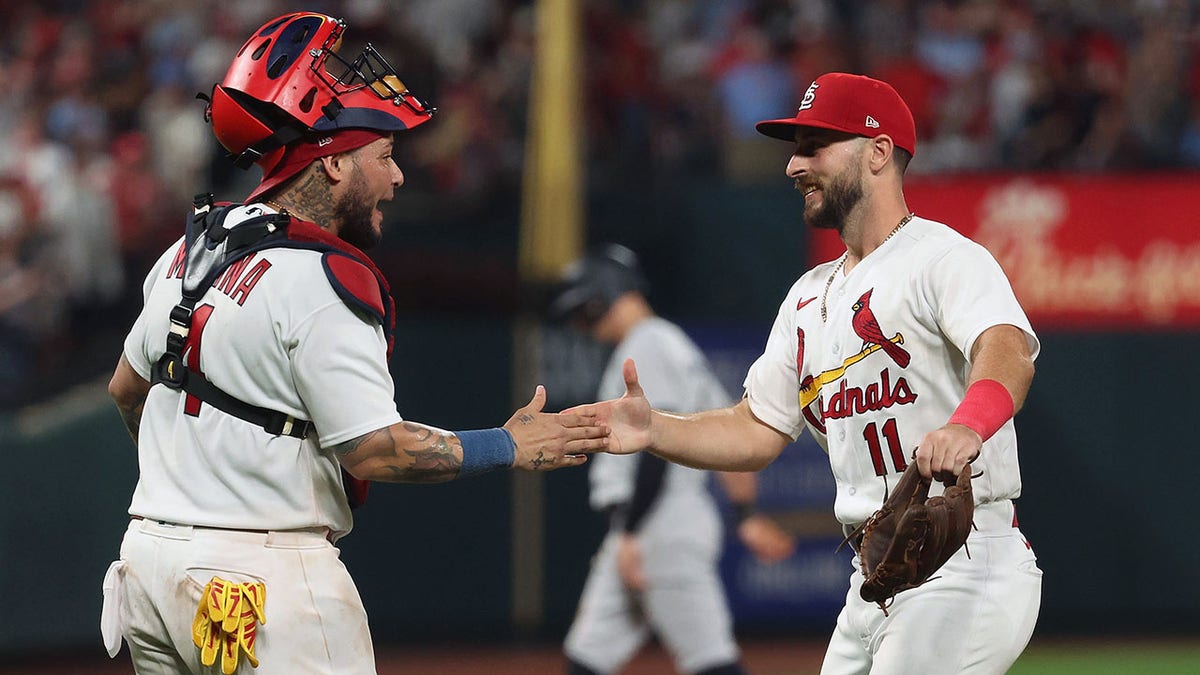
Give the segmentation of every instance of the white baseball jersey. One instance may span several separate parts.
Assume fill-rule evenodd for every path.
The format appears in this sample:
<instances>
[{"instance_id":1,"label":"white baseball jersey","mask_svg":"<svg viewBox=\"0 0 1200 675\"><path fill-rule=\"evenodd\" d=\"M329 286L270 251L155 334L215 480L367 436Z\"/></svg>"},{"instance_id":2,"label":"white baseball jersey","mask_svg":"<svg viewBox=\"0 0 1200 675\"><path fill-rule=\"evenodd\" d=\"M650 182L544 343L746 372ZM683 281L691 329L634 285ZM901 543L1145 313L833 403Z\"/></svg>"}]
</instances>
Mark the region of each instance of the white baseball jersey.
<instances>
[{"instance_id":1,"label":"white baseball jersey","mask_svg":"<svg viewBox=\"0 0 1200 675\"><path fill-rule=\"evenodd\" d=\"M316 433L303 440L275 435L166 386L152 386L142 415L138 446L140 475L129 513L171 523L237 529L276 530L327 526L338 536L350 531L352 519L341 481L340 465L331 450L323 449L402 420L393 401L394 389L387 367L385 334L377 323L354 312L333 290L322 266L320 251L273 248L250 255L221 277L195 307L185 361L217 387L245 402L315 422ZM134 370L149 381L152 366L164 352L171 308L181 300L181 241L161 256L144 283L145 306L126 339L124 353ZM247 217L243 206L228 215L228 225Z\"/></svg>"},{"instance_id":2,"label":"white baseball jersey","mask_svg":"<svg viewBox=\"0 0 1200 675\"><path fill-rule=\"evenodd\" d=\"M835 514L842 523L857 524L869 517L883 502L886 484L893 486L925 433L943 426L963 399L972 346L981 333L996 325L1011 324L1025 332L1034 358L1040 346L1000 266L987 250L943 224L916 217L851 269L850 273L835 273L836 261L819 265L799 278L782 303L764 352L748 371L745 386L751 409L759 419L795 439L806 426L829 455L836 484ZM977 504L1015 498L1021 489L1014 427L1011 419L986 443L972 467L983 474L972 483ZM827 320L822 321L822 303L827 307ZM933 495L942 489L935 481Z\"/></svg>"}]
</instances>

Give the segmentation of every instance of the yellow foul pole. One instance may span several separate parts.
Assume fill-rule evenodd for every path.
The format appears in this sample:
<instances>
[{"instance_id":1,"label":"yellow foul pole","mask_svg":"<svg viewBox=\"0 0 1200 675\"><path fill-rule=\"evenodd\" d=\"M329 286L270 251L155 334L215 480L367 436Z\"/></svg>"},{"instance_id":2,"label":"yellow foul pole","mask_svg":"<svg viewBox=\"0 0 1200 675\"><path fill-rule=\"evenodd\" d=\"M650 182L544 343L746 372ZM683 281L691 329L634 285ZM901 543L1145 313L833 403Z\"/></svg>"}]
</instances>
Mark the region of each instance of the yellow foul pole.
<instances>
[{"instance_id":1,"label":"yellow foul pole","mask_svg":"<svg viewBox=\"0 0 1200 675\"><path fill-rule=\"evenodd\" d=\"M530 94L528 135L526 139L519 254L519 268L522 279L528 282L554 281L565 265L581 254L583 240L582 187L582 148L580 86L582 75L580 52L580 15L578 0L539 0L536 4L536 47Z\"/></svg>"},{"instance_id":2,"label":"yellow foul pole","mask_svg":"<svg viewBox=\"0 0 1200 675\"><path fill-rule=\"evenodd\" d=\"M578 0L536 0L536 41L529 103L518 257L522 294L555 280L565 265L579 256L583 249L582 160L580 9ZM512 620L518 634L536 635L544 617L544 496L540 473L517 471L512 474L513 486L512 524L513 536ZM539 329L537 320L526 314L517 318L514 327L514 402L519 406L528 401L536 385L540 361Z\"/></svg>"}]
</instances>

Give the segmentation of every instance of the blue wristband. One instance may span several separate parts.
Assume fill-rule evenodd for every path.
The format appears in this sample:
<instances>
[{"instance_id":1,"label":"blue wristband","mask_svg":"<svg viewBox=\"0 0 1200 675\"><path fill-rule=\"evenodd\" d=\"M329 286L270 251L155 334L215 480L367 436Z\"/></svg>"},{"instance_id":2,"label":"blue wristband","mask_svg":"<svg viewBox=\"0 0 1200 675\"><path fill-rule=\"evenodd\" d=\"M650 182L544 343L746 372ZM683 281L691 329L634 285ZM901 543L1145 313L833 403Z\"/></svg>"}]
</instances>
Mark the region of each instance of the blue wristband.
<instances>
[{"instance_id":1,"label":"blue wristband","mask_svg":"<svg viewBox=\"0 0 1200 675\"><path fill-rule=\"evenodd\" d=\"M511 468L514 461L516 444L510 433L505 428L492 428L488 429L461 431L455 432L463 448L463 460L458 474L459 478L474 476L494 470Z\"/></svg>"}]
</instances>

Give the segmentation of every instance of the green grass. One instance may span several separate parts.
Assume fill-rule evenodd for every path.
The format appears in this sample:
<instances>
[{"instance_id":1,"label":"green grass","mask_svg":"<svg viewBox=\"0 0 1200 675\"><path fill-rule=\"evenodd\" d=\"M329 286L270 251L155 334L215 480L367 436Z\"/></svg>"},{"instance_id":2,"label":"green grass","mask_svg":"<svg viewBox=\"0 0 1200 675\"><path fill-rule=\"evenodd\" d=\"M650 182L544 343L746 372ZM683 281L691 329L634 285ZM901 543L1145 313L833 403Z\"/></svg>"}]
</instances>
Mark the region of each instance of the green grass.
<instances>
[{"instance_id":1,"label":"green grass","mask_svg":"<svg viewBox=\"0 0 1200 675\"><path fill-rule=\"evenodd\" d=\"M1008 675L1200 675L1200 642L1187 643L1179 642L1135 642L1104 643L1096 642L1032 644L1009 671Z\"/></svg>"}]
</instances>

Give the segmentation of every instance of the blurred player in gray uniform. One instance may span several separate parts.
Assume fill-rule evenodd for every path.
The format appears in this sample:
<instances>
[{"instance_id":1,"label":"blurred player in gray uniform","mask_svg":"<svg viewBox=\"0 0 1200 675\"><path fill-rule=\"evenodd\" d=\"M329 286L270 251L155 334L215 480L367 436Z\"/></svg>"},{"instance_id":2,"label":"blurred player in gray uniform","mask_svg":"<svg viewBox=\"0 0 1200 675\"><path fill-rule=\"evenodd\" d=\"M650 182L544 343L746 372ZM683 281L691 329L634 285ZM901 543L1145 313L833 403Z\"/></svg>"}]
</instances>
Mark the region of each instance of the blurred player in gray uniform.
<instances>
[{"instance_id":1,"label":"blurred player in gray uniform","mask_svg":"<svg viewBox=\"0 0 1200 675\"><path fill-rule=\"evenodd\" d=\"M618 672L654 632L671 653L679 672L717 675L742 673L730 615L717 568L723 541L722 520L708 486L708 472L669 463L647 452L636 455L596 455L590 473L591 507L609 514L610 528L596 556L565 646L570 675ZM644 296L646 284L633 251L613 243L583 258L569 268L551 314L568 319L599 341L617 345L598 386L600 399L620 396L624 389L621 365L628 357L638 360L642 384L664 408L686 413L730 404L730 397L714 376L700 350L678 326L656 315ZM767 517L754 513L756 479L753 473L723 473L718 476L738 515L738 536L760 560L773 561L789 556L794 542Z\"/></svg>"}]
</instances>

